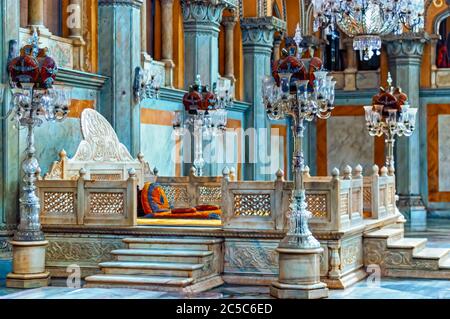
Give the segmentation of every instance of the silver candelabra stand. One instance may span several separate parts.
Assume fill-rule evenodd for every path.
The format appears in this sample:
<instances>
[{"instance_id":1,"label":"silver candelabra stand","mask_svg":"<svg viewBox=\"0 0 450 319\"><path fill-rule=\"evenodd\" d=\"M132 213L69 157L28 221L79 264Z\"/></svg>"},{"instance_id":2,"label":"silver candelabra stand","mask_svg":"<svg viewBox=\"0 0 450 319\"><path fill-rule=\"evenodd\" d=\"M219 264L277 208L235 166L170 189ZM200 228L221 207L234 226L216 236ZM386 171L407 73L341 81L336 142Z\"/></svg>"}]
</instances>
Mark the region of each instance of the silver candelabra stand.
<instances>
[{"instance_id":1,"label":"silver candelabra stand","mask_svg":"<svg viewBox=\"0 0 450 319\"><path fill-rule=\"evenodd\" d=\"M404 136L408 137L412 135L415 129L416 119L418 108L411 108L407 101L407 96L401 92L401 88L394 88L392 85L392 79L390 73L388 76L388 86L387 90L382 89L382 95L379 95L380 99L374 105L364 106L366 123L368 131L370 136L385 136L386 150L386 166L391 174L395 171L394 146L396 136ZM385 101L389 101L389 103L381 104Z\"/></svg>"},{"instance_id":2,"label":"silver candelabra stand","mask_svg":"<svg viewBox=\"0 0 450 319\"><path fill-rule=\"evenodd\" d=\"M20 199L20 222L14 236L14 240L19 241L39 241L44 240L44 235L41 229L39 218L40 208L39 199L36 194L36 188L35 183L37 174L40 170L38 161L36 155L34 128L41 126L46 121L63 121L67 116L69 111L70 93L69 89L61 88L59 89L55 88L42 90L34 88L34 83L22 84L22 88L12 88L12 106L10 114L18 127L23 127L27 129L26 146L26 157L22 163L22 167L24 174L22 191L23 189L23 193Z\"/></svg>"},{"instance_id":3,"label":"silver candelabra stand","mask_svg":"<svg viewBox=\"0 0 450 319\"><path fill-rule=\"evenodd\" d=\"M183 98L184 111L178 111L174 112L173 125L174 131L176 136L182 136L189 132L191 127L194 138L194 158L193 165L196 176L203 176L203 169L206 163L203 154L203 137L215 136L222 133L226 130L227 120L227 112L226 108L233 105L233 101L232 88L226 84L214 85L211 92L208 86L203 86L199 75L197 75L195 83L190 88Z\"/></svg>"}]
</instances>

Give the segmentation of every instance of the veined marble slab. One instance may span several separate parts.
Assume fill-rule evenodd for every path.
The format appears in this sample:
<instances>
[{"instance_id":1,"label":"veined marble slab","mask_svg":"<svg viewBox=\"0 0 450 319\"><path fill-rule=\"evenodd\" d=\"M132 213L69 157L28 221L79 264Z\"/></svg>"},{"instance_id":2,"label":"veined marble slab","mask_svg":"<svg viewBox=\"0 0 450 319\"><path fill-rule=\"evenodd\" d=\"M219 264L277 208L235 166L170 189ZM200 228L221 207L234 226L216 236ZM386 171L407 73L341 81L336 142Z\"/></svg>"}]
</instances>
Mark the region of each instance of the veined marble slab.
<instances>
[{"instance_id":1,"label":"veined marble slab","mask_svg":"<svg viewBox=\"0 0 450 319\"><path fill-rule=\"evenodd\" d=\"M439 163L439 192L446 192L450 191L450 115L438 115L438 141Z\"/></svg>"},{"instance_id":2,"label":"veined marble slab","mask_svg":"<svg viewBox=\"0 0 450 319\"><path fill-rule=\"evenodd\" d=\"M363 116L336 116L327 120L327 138L328 176L336 166L342 172L345 166L349 165L353 168L358 164L363 165L363 175L371 175L371 168L374 164L374 138L370 137L368 134Z\"/></svg>"}]
</instances>

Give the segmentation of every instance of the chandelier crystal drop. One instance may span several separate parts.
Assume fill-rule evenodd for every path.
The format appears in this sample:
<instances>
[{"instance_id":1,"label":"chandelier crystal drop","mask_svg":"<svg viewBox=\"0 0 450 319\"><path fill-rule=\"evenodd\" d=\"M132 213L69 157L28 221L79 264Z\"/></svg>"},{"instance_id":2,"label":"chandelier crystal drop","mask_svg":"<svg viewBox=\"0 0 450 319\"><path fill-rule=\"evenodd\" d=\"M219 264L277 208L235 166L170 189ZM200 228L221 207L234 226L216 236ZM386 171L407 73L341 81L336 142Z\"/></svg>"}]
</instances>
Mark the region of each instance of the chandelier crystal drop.
<instances>
[{"instance_id":1,"label":"chandelier crystal drop","mask_svg":"<svg viewBox=\"0 0 450 319\"><path fill-rule=\"evenodd\" d=\"M381 36L393 33L398 35L402 33L405 28L413 32L418 32L424 28L424 0L313 0L314 23L313 24L315 33L321 29L323 29L326 35L331 34L335 31L337 27L350 37L354 39L354 50L359 50L361 60L370 60L374 54L374 50L379 56L381 47Z\"/></svg>"}]
</instances>

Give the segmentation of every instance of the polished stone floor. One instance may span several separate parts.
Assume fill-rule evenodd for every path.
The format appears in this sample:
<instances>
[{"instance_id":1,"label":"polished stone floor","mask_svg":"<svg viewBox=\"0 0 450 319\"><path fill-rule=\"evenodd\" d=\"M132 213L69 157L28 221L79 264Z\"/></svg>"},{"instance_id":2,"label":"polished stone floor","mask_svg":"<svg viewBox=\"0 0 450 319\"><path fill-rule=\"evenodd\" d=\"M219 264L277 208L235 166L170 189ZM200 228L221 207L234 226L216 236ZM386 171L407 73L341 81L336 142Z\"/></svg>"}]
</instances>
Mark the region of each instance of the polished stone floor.
<instances>
[{"instance_id":1,"label":"polished stone floor","mask_svg":"<svg viewBox=\"0 0 450 319\"><path fill-rule=\"evenodd\" d=\"M0 299L8 299L12 298L19 299L169 299L200 298L263 299L270 298L268 287L244 286L222 286L205 293L193 295L188 295L127 289L72 289L64 287L64 282L54 282L55 287L27 290L5 289L4 280L0 279ZM329 299L450 299L450 280L442 280L404 279L388 278L381 278L379 282L374 282L370 280L364 280L345 290L331 290ZM428 221L427 230L416 230L406 229L408 237L424 237L429 239L427 246L434 247L450 248L450 219L435 219Z\"/></svg>"}]
</instances>

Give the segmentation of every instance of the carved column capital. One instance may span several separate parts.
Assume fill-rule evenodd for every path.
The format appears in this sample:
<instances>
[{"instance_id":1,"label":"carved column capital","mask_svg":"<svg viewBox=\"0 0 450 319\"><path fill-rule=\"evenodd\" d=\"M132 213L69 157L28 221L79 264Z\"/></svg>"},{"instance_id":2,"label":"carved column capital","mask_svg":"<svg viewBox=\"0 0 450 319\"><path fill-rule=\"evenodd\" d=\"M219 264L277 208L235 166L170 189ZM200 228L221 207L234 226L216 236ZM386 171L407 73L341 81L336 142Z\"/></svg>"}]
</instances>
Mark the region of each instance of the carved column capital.
<instances>
[{"instance_id":1,"label":"carved column capital","mask_svg":"<svg viewBox=\"0 0 450 319\"><path fill-rule=\"evenodd\" d=\"M145 0L98 0L98 5L101 6L130 6L135 8L140 9L143 4L143 1Z\"/></svg>"},{"instance_id":2,"label":"carved column capital","mask_svg":"<svg viewBox=\"0 0 450 319\"><path fill-rule=\"evenodd\" d=\"M406 58L410 58L418 63L420 63L424 50L424 45L432 39L426 32L416 33L412 33L408 32L401 35L395 35L387 36L383 38L387 51L389 59Z\"/></svg>"},{"instance_id":3,"label":"carved column capital","mask_svg":"<svg viewBox=\"0 0 450 319\"><path fill-rule=\"evenodd\" d=\"M229 16L223 17L222 22L222 24L226 30L233 30L237 22L237 17L233 15L234 16Z\"/></svg>"},{"instance_id":4,"label":"carved column capital","mask_svg":"<svg viewBox=\"0 0 450 319\"><path fill-rule=\"evenodd\" d=\"M262 17L256 18L252 17L250 18L245 18L241 19L241 25L243 40L244 50L245 47L260 46L269 48L272 48L274 40L274 34L276 30L281 32L286 30L286 22L277 18L273 17Z\"/></svg>"},{"instance_id":5,"label":"carved column capital","mask_svg":"<svg viewBox=\"0 0 450 319\"><path fill-rule=\"evenodd\" d=\"M184 27L187 32L191 31L198 32L204 32L208 33L215 32L219 32L220 23L222 20L222 14L225 8L234 9L237 7L237 0L184 0L182 3Z\"/></svg>"}]
</instances>

